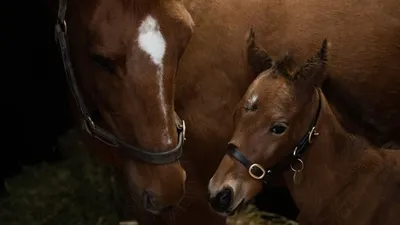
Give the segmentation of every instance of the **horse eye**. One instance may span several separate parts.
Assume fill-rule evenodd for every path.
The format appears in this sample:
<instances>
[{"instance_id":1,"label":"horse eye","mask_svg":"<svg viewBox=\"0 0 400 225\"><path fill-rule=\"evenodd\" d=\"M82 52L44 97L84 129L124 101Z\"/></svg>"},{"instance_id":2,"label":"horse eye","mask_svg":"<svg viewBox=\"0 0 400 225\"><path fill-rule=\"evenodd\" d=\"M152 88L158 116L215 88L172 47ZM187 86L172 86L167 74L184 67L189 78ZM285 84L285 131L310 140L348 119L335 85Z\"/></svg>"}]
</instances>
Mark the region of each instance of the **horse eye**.
<instances>
[{"instance_id":1,"label":"horse eye","mask_svg":"<svg viewBox=\"0 0 400 225\"><path fill-rule=\"evenodd\" d=\"M258 106L254 104L252 105L247 105L244 107L245 111L249 112L250 111L256 111L258 108Z\"/></svg>"},{"instance_id":2,"label":"horse eye","mask_svg":"<svg viewBox=\"0 0 400 225\"><path fill-rule=\"evenodd\" d=\"M95 64L101 68L109 72L110 73L115 73L116 69L115 63L111 60L104 57L100 55L95 54L91 57Z\"/></svg>"},{"instance_id":3,"label":"horse eye","mask_svg":"<svg viewBox=\"0 0 400 225\"><path fill-rule=\"evenodd\" d=\"M244 109L246 112L255 111L259 108L258 107L257 103L252 102L250 103L246 103L243 108L244 108Z\"/></svg>"},{"instance_id":4,"label":"horse eye","mask_svg":"<svg viewBox=\"0 0 400 225\"><path fill-rule=\"evenodd\" d=\"M273 125L270 130L273 134L282 134L287 130L287 126L280 124L275 124L277 125Z\"/></svg>"}]
</instances>

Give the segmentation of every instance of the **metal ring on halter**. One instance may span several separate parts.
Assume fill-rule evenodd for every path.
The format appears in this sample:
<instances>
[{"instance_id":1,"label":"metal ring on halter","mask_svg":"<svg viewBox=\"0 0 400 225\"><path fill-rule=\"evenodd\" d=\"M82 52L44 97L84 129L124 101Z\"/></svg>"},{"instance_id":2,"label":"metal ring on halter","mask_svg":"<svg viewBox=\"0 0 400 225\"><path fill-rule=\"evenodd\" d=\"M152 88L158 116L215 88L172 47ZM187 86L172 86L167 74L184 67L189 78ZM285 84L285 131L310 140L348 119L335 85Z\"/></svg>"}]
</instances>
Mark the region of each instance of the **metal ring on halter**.
<instances>
[{"instance_id":1,"label":"metal ring on halter","mask_svg":"<svg viewBox=\"0 0 400 225\"><path fill-rule=\"evenodd\" d=\"M252 177L257 180L259 180L263 179L266 173L265 169L260 165L255 163L253 164L249 167L248 171L251 177ZM259 176L254 175L251 171L254 167L255 169L255 167L261 170L262 172L263 173Z\"/></svg>"},{"instance_id":2,"label":"metal ring on halter","mask_svg":"<svg viewBox=\"0 0 400 225\"><path fill-rule=\"evenodd\" d=\"M293 152L293 156L297 156L298 152L298 147L296 147Z\"/></svg>"},{"instance_id":3,"label":"metal ring on halter","mask_svg":"<svg viewBox=\"0 0 400 225\"><path fill-rule=\"evenodd\" d=\"M186 135L185 137L186 131L186 125L184 120L182 120L182 130L183 140L186 140Z\"/></svg>"},{"instance_id":4,"label":"metal ring on halter","mask_svg":"<svg viewBox=\"0 0 400 225\"><path fill-rule=\"evenodd\" d=\"M59 18L59 25L63 33L66 33L67 31L67 27L66 20L62 20L62 22Z\"/></svg>"},{"instance_id":5,"label":"metal ring on halter","mask_svg":"<svg viewBox=\"0 0 400 225\"><path fill-rule=\"evenodd\" d=\"M293 164L290 164L290 167L293 172L299 172L303 170L304 168L304 162L299 158L297 158L297 160L300 164L301 165L300 169L298 169L296 170L293 166Z\"/></svg>"},{"instance_id":6,"label":"metal ring on halter","mask_svg":"<svg viewBox=\"0 0 400 225\"><path fill-rule=\"evenodd\" d=\"M320 134L316 132L315 131L315 125L310 131L308 135L308 142L311 143L312 143L312 138L313 136L317 136Z\"/></svg>"}]
</instances>

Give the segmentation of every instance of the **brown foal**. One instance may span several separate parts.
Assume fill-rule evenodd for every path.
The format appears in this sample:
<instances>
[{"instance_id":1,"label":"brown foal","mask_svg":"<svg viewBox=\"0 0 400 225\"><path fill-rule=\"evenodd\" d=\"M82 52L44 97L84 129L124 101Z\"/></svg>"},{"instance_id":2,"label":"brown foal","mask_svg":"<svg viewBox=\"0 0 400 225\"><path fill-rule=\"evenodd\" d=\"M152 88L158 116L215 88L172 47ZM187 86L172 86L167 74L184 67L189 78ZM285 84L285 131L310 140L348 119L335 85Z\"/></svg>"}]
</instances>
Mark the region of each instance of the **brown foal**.
<instances>
[{"instance_id":1,"label":"brown foal","mask_svg":"<svg viewBox=\"0 0 400 225\"><path fill-rule=\"evenodd\" d=\"M271 176L283 174L287 185L300 211L298 221L302 224L338 224L342 225L369 224L398 224L400 209L400 152L395 150L382 151L373 147L363 138L347 133L336 118L320 88L326 77L326 66L329 61L327 40L324 40L321 50L301 66L296 66L291 57L287 55L279 60L266 62L273 66L259 75L251 85L237 107L234 115L235 127L227 152L210 182L209 190L212 195L210 201L215 210L221 214L226 215L233 212L245 204L260 191L263 182L268 182Z\"/></svg>"}]
</instances>

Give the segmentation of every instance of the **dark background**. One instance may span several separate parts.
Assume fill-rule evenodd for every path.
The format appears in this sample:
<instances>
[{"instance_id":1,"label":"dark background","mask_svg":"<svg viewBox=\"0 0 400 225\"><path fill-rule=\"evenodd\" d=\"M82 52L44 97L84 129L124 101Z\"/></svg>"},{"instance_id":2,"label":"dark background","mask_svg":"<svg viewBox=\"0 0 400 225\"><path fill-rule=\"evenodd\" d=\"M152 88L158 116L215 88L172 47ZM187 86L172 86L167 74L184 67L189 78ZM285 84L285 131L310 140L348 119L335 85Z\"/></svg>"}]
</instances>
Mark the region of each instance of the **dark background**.
<instances>
[{"instance_id":1,"label":"dark background","mask_svg":"<svg viewBox=\"0 0 400 225\"><path fill-rule=\"evenodd\" d=\"M35 0L37 1L14 1L3 9L4 25L2 31L2 66L1 70L2 98L2 141L0 149L0 181L3 185L4 178L9 177L18 173L22 165L31 165L43 161L53 161L61 158L54 146L57 136L61 134L72 125L72 119L68 108L66 82L64 78L62 63L53 35L56 12L54 6L57 1ZM0 184L0 190L4 187Z\"/></svg>"}]
</instances>

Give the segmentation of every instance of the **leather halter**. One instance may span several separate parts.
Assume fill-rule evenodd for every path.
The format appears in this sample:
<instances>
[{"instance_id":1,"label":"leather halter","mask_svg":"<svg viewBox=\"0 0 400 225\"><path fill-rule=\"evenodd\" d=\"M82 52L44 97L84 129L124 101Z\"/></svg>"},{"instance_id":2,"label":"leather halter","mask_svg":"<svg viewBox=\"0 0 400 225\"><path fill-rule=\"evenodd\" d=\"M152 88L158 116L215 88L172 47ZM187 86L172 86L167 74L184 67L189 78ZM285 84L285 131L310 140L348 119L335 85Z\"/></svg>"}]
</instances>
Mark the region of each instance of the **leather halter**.
<instances>
[{"instance_id":1,"label":"leather halter","mask_svg":"<svg viewBox=\"0 0 400 225\"><path fill-rule=\"evenodd\" d=\"M175 113L178 133L178 143L176 147L170 150L162 152L153 152L138 148L127 143L100 127L94 123L88 109L85 105L81 94L79 90L78 86L70 58L70 53L68 44L67 26L65 18L67 7L67 0L59 0L59 5L57 17L57 22L55 26L55 34L56 42L58 42L62 56L63 63L67 81L72 95L80 113L82 121L83 129L85 131L91 136L110 146L118 148L123 150L134 157L136 159L151 164L168 164L173 163L179 160L182 154L182 150L185 139L185 123Z\"/></svg>"},{"instance_id":2,"label":"leather halter","mask_svg":"<svg viewBox=\"0 0 400 225\"><path fill-rule=\"evenodd\" d=\"M237 147L231 144L228 145L228 150L227 154L228 154L234 158L243 165L243 166L247 168L250 176L257 180L262 180L266 185L268 182L270 177L276 173L285 170L290 164L299 160L301 163L301 157L304 153L306 151L307 147L312 141L312 137L319 134L315 131L315 127L320 114L321 108L321 98L318 90L319 103L316 114L311 123L308 132L300 140L297 145L294 149L292 154L287 156L281 163L277 163L272 167L265 169L260 164L254 163L251 161L238 150Z\"/></svg>"}]
</instances>

